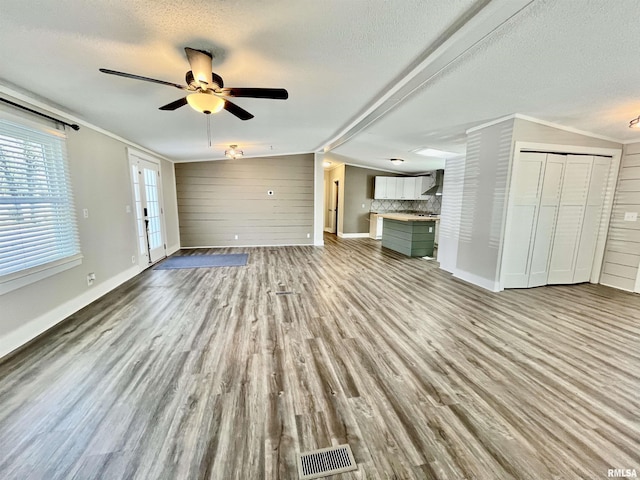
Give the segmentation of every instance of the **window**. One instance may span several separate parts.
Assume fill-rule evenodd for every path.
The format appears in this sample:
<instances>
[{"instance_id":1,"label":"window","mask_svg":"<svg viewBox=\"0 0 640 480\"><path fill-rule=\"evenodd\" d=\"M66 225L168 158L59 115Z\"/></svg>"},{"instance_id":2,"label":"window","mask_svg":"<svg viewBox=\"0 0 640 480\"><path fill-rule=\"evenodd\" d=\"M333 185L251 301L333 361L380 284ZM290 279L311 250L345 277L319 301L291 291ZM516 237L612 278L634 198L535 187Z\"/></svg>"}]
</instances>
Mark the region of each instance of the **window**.
<instances>
[{"instance_id":1,"label":"window","mask_svg":"<svg viewBox=\"0 0 640 480\"><path fill-rule=\"evenodd\" d=\"M76 265L80 263L81 255L66 153L66 138L62 132L23 125L0 118L0 294L14 289Z\"/></svg>"}]
</instances>

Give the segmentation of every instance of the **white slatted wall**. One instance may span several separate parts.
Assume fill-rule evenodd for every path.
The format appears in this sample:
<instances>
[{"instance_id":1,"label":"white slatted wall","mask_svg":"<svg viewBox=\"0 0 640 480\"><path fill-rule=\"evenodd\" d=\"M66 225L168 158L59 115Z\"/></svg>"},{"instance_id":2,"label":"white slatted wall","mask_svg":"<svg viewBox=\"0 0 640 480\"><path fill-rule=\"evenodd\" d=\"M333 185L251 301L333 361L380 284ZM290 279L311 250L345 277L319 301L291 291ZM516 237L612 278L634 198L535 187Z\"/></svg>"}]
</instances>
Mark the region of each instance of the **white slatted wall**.
<instances>
[{"instance_id":1,"label":"white slatted wall","mask_svg":"<svg viewBox=\"0 0 640 480\"><path fill-rule=\"evenodd\" d=\"M602 272L600 283L625 290L634 291L640 258L640 143L625 146L616 190L608 235ZM625 221L625 212L638 213L638 219L634 221Z\"/></svg>"}]
</instances>

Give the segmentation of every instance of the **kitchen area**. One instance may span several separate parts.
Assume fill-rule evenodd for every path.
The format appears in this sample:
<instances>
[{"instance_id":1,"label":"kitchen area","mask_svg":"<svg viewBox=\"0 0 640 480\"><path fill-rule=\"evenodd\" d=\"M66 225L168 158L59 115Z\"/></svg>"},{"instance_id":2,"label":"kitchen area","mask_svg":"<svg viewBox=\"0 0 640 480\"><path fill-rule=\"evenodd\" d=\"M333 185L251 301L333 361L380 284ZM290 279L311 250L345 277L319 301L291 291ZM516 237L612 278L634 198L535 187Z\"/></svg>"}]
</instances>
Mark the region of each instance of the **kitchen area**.
<instances>
[{"instance_id":1,"label":"kitchen area","mask_svg":"<svg viewBox=\"0 0 640 480\"><path fill-rule=\"evenodd\" d=\"M444 170L439 170L419 176L411 177L393 176L375 176L374 194L369 213L369 238L381 240L383 248L388 248L408 256L419 257L437 258L438 239L442 190Z\"/></svg>"}]
</instances>

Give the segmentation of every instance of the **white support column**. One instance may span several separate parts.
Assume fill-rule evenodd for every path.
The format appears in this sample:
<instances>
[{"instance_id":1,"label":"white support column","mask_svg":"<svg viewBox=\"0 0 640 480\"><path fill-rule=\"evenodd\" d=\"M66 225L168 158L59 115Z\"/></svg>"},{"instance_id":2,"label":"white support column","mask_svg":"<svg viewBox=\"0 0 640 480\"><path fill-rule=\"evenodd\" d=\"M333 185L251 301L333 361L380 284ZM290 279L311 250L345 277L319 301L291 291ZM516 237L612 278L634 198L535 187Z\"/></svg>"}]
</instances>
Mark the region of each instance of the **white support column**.
<instances>
[{"instance_id":1,"label":"white support column","mask_svg":"<svg viewBox=\"0 0 640 480\"><path fill-rule=\"evenodd\" d=\"M313 228L314 246L323 246L324 244L323 238L324 222L324 170L323 166L324 154L316 153L314 155L314 223Z\"/></svg>"}]
</instances>

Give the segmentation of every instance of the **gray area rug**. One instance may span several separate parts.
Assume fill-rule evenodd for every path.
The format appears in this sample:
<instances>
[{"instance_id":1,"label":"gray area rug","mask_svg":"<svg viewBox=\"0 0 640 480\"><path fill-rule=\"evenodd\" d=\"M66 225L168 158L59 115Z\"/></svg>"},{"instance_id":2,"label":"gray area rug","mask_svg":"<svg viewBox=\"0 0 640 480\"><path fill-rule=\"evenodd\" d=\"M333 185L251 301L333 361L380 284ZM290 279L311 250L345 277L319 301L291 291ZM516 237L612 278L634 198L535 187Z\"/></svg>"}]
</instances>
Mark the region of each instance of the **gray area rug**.
<instances>
[{"instance_id":1,"label":"gray area rug","mask_svg":"<svg viewBox=\"0 0 640 480\"><path fill-rule=\"evenodd\" d=\"M153 268L154 270L173 269L198 268L237 266L243 266L247 264L248 254L245 253L241 254L225 254L203 255L194 255L176 256L170 257Z\"/></svg>"}]
</instances>

